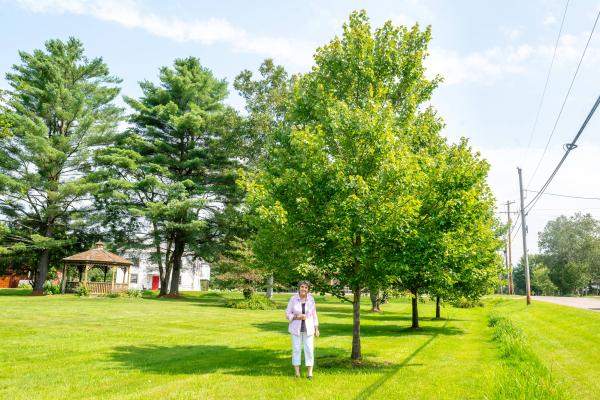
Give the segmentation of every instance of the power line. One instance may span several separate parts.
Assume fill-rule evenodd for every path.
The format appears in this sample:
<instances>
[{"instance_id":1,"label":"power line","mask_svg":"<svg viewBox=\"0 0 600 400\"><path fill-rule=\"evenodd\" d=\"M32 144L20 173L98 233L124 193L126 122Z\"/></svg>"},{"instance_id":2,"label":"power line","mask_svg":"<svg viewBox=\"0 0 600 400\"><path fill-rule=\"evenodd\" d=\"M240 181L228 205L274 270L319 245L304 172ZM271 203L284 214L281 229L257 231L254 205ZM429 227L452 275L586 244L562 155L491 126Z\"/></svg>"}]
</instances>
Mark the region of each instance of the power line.
<instances>
[{"instance_id":1,"label":"power line","mask_svg":"<svg viewBox=\"0 0 600 400\"><path fill-rule=\"evenodd\" d=\"M553 66L556 56L559 42L562 32L570 0L567 0L565 6L561 21L560 27L556 39L553 53L552 57L551 62L548 69L545 82L542 93L537 110L533 126L530 135L526 150L525 157L526 158L529 151L538 122L541 111L544 101L550 78Z\"/></svg>"},{"instance_id":2,"label":"power line","mask_svg":"<svg viewBox=\"0 0 600 400\"><path fill-rule=\"evenodd\" d=\"M554 123L553 127L546 144L542 154L536 166L527 186L529 188L537 172L546 153L552 138L556 130L559 121L571 91L584 57L588 48L590 42L596 27L598 20L600 16L600 10L597 15L593 26L581 56L574 74L571 81L567 92L562 103L560 110Z\"/></svg>"},{"instance_id":3,"label":"power line","mask_svg":"<svg viewBox=\"0 0 600 400\"><path fill-rule=\"evenodd\" d=\"M588 200L600 200L600 197L590 197L580 196L568 195L551 193L545 192L546 193L542 193L542 195L553 196L560 197L577 199ZM528 192L536 193L540 193L537 191L529 190L525 190Z\"/></svg>"},{"instance_id":4,"label":"power line","mask_svg":"<svg viewBox=\"0 0 600 400\"><path fill-rule=\"evenodd\" d=\"M547 180L538 192L531 201L527 204L526 208L528 213L534 206L541 197L564 162L571 151L577 147L576 143L586 127L589 121L595 112L597 108L600 103L600 97L599 95L592 108L581 126L579 130L573 139L572 142L565 145L566 149L563 156ZM599 19L597 17L596 21ZM600 13L597 15L600 16Z\"/></svg>"}]
</instances>

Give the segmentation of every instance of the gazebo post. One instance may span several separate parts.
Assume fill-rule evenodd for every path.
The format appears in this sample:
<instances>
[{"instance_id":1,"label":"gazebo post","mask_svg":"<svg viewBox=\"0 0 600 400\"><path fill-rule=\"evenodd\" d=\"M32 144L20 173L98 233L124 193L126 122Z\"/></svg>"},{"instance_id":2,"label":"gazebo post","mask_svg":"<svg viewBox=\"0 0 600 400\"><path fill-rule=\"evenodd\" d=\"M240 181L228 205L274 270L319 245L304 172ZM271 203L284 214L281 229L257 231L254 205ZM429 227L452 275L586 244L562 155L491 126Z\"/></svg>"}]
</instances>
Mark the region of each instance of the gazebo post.
<instances>
[{"instance_id":1,"label":"gazebo post","mask_svg":"<svg viewBox=\"0 0 600 400\"><path fill-rule=\"evenodd\" d=\"M83 283L86 288L87 288L88 284L88 274L89 264L86 264L84 268L84 276Z\"/></svg>"},{"instance_id":2,"label":"gazebo post","mask_svg":"<svg viewBox=\"0 0 600 400\"><path fill-rule=\"evenodd\" d=\"M61 281L61 294L65 294L66 289L67 273L68 269L66 265L67 264L63 264L62 276Z\"/></svg>"},{"instance_id":3,"label":"gazebo post","mask_svg":"<svg viewBox=\"0 0 600 400\"><path fill-rule=\"evenodd\" d=\"M131 266L128 266L127 269L128 275L127 284L127 288L129 289L131 281Z\"/></svg>"},{"instance_id":4,"label":"gazebo post","mask_svg":"<svg viewBox=\"0 0 600 400\"><path fill-rule=\"evenodd\" d=\"M117 267L113 266L111 268L112 273L111 284L111 292L114 292L114 287L116 278L115 273L116 268Z\"/></svg>"}]
</instances>

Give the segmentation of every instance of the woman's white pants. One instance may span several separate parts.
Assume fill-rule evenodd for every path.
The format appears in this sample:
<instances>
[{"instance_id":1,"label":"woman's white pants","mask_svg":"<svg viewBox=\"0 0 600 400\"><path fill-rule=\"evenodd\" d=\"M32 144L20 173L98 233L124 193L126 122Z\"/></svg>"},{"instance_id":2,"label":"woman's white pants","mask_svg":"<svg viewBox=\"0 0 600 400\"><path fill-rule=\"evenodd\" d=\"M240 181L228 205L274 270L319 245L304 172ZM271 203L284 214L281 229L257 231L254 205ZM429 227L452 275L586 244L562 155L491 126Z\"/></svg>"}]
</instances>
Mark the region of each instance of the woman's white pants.
<instances>
[{"instance_id":1,"label":"woman's white pants","mask_svg":"<svg viewBox=\"0 0 600 400\"><path fill-rule=\"evenodd\" d=\"M300 335L296 335L292 334L292 366L301 366L301 356L302 348L304 349L304 353L305 365L312 367L314 364L314 346L313 335L308 336L305 332L301 332Z\"/></svg>"}]
</instances>

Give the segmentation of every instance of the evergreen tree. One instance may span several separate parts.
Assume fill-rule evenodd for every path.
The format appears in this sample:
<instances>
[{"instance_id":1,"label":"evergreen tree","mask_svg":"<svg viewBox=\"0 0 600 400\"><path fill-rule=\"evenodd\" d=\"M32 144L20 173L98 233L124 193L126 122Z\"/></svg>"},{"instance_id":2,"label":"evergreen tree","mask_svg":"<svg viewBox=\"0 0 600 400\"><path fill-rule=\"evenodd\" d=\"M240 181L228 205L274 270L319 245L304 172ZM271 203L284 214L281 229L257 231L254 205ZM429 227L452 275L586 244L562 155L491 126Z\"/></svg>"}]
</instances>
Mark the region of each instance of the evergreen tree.
<instances>
[{"instance_id":1,"label":"evergreen tree","mask_svg":"<svg viewBox=\"0 0 600 400\"><path fill-rule=\"evenodd\" d=\"M160 68L159 85L146 81L140 83L143 94L140 99L124 98L134 111L130 118L133 128L120 137L118 145L99 155L98 159L104 166L104 172L109 178L106 188L115 202L143 220L150 234L147 245L153 248L155 257L161 270L161 294L178 295L183 252L190 251L205 259L212 254L223 235L219 225L220 217L228 210L238 205L239 192L235 184L236 173L241 164L241 135L237 134L238 118L234 110L222 104L227 95L227 83L214 77L211 71L201 66L197 58L176 59L173 68Z\"/></svg>"},{"instance_id":2,"label":"evergreen tree","mask_svg":"<svg viewBox=\"0 0 600 400\"><path fill-rule=\"evenodd\" d=\"M71 228L73 221L84 217L90 205L89 194L98 190L98 186L88 179L93 167L92 154L94 150L111 143L122 110L112 104L119 91L119 79L109 74L108 67L101 58L87 59L82 43L73 37L66 41L52 40L45 43L45 50L36 50L31 53L20 52L21 63L13 66L13 72L7 73L6 78L11 88L3 97L1 115L6 124L0 142L0 214L13 228L12 243L4 248L20 251L24 246L35 253L37 262L34 292L41 295L53 252L58 251L72 241Z\"/></svg>"}]
</instances>

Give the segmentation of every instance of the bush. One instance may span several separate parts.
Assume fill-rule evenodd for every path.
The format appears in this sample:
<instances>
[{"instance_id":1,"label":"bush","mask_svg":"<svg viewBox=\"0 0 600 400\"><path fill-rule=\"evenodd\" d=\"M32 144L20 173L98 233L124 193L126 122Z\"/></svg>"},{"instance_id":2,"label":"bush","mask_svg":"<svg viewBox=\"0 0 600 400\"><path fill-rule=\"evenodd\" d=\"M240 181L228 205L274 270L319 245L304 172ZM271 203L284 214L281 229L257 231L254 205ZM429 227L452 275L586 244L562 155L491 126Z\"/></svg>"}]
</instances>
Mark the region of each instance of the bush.
<instances>
[{"instance_id":1,"label":"bush","mask_svg":"<svg viewBox=\"0 0 600 400\"><path fill-rule=\"evenodd\" d=\"M61 289L59 285L56 285L48 281L44 283L43 288L43 293L46 295L50 295L59 294L61 293Z\"/></svg>"},{"instance_id":2,"label":"bush","mask_svg":"<svg viewBox=\"0 0 600 400\"><path fill-rule=\"evenodd\" d=\"M23 282L18 285L19 290L20 289L32 289L32 288L31 284Z\"/></svg>"},{"instance_id":3,"label":"bush","mask_svg":"<svg viewBox=\"0 0 600 400\"><path fill-rule=\"evenodd\" d=\"M123 293L124 295L124 296L132 298L141 298L142 296L142 291L137 289L128 289L127 291Z\"/></svg>"},{"instance_id":4,"label":"bush","mask_svg":"<svg viewBox=\"0 0 600 400\"><path fill-rule=\"evenodd\" d=\"M89 297L90 293L89 289L85 286L84 285L79 285L75 291L75 294L79 296L80 297Z\"/></svg>"},{"instance_id":5,"label":"bush","mask_svg":"<svg viewBox=\"0 0 600 400\"><path fill-rule=\"evenodd\" d=\"M246 299L238 300L229 300L225 303L226 307L239 309L260 310L270 310L277 309L276 303L262 295L253 294L250 298Z\"/></svg>"},{"instance_id":6,"label":"bush","mask_svg":"<svg viewBox=\"0 0 600 400\"><path fill-rule=\"evenodd\" d=\"M122 295L118 292L111 292L105 295L107 296L104 297L113 298L117 298L121 296Z\"/></svg>"},{"instance_id":7,"label":"bush","mask_svg":"<svg viewBox=\"0 0 600 400\"><path fill-rule=\"evenodd\" d=\"M465 297L461 297L452 301L451 302L452 305L457 308L466 308L483 307L484 303L479 299L470 299Z\"/></svg>"}]
</instances>

